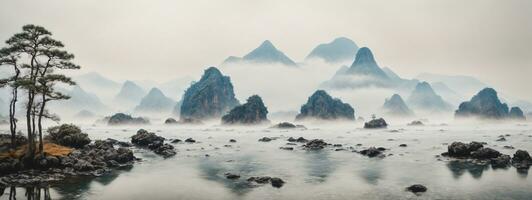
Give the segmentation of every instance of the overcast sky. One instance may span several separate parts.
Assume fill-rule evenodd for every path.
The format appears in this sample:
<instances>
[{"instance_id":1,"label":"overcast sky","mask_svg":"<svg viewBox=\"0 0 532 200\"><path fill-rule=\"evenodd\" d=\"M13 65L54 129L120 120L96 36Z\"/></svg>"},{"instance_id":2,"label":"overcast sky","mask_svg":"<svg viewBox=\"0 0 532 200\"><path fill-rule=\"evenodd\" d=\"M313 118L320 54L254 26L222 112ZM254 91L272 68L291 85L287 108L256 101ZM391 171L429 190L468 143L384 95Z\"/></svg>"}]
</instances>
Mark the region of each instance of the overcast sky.
<instances>
[{"instance_id":1,"label":"overcast sky","mask_svg":"<svg viewBox=\"0 0 532 200\"><path fill-rule=\"evenodd\" d=\"M242 56L260 44L263 40L268 39L295 61L300 61L319 43L329 42L336 37L343 36L353 39L359 46L367 46L372 49L379 64L391 68L403 77L413 77L422 72L471 75L480 79L511 95L532 100L531 82L532 72L532 0L472 0L466 1L458 0L380 1L376 0L362 1L346 0L310 1L267 0L262 1L240 0L193 0L189 1L167 0L126 0L122 1L104 0L48 0L44 1L16 0L2 0L0 7L0 40L4 41L26 24L31 23L41 25L53 32L56 38L62 40L70 51L76 55L76 62L82 66L84 72L96 71L118 80L131 79L149 79L163 81L188 75L197 77L206 66L217 65L230 55Z\"/></svg>"}]
</instances>

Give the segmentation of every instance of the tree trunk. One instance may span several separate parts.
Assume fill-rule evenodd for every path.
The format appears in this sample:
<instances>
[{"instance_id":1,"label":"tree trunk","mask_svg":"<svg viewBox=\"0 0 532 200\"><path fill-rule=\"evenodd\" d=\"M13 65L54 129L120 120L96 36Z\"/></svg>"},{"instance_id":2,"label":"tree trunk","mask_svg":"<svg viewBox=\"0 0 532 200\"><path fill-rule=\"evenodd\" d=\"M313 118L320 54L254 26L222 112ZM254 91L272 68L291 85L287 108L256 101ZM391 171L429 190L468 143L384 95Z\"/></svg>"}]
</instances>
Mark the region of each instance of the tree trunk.
<instances>
[{"instance_id":1,"label":"tree trunk","mask_svg":"<svg viewBox=\"0 0 532 200\"><path fill-rule=\"evenodd\" d=\"M14 150L16 147L16 118L15 118L17 97L17 87L13 88L12 95L13 95L10 104L10 108L9 113L10 123L11 141L11 150Z\"/></svg>"},{"instance_id":2,"label":"tree trunk","mask_svg":"<svg viewBox=\"0 0 532 200\"><path fill-rule=\"evenodd\" d=\"M28 91L28 101L26 113L27 132L28 140L28 150L26 159L28 165L29 164L33 165L33 161L35 152L35 144L33 134L32 126L32 122L31 118L32 116L33 102L33 98L32 91Z\"/></svg>"},{"instance_id":3,"label":"tree trunk","mask_svg":"<svg viewBox=\"0 0 532 200\"><path fill-rule=\"evenodd\" d=\"M42 103L39 111L38 118L38 130L40 143L39 144L39 151L41 152L41 156L45 157L44 156L44 144L42 134L42 118L44 114L45 107L46 101L46 97L44 92L42 95Z\"/></svg>"}]
</instances>

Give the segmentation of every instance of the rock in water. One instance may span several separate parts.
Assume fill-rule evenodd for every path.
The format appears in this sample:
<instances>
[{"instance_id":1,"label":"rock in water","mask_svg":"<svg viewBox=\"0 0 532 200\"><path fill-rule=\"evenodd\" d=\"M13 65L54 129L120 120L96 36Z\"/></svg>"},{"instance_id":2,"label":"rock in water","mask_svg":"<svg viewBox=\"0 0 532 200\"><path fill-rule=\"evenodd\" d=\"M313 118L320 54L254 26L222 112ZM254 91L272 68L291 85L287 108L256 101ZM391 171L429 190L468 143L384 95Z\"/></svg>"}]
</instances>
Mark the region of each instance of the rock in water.
<instances>
[{"instance_id":1,"label":"rock in water","mask_svg":"<svg viewBox=\"0 0 532 200\"><path fill-rule=\"evenodd\" d=\"M222 124L258 124L262 123L269 122L267 118L268 111L263 102L261 98L257 95L253 95L246 100L248 101L244 104L234 108L226 115L222 117Z\"/></svg>"},{"instance_id":2,"label":"rock in water","mask_svg":"<svg viewBox=\"0 0 532 200\"><path fill-rule=\"evenodd\" d=\"M156 135L155 133L149 132L143 129L139 129L136 134L131 137L131 142L136 145L142 147L146 147L151 150L155 153L162 156L166 158L176 155L176 151L175 151L173 146L168 144L164 144L165 138Z\"/></svg>"},{"instance_id":3,"label":"rock in water","mask_svg":"<svg viewBox=\"0 0 532 200\"><path fill-rule=\"evenodd\" d=\"M510 110L509 114L509 118L511 119L520 120L524 120L526 119L522 110L518 107L512 107Z\"/></svg>"},{"instance_id":4,"label":"rock in water","mask_svg":"<svg viewBox=\"0 0 532 200\"><path fill-rule=\"evenodd\" d=\"M498 97L497 93L494 89L490 88L485 88L479 92L468 101L461 103L458 109L455 113L455 117L477 117L483 119L507 119L508 117L517 118L524 118L522 111L517 107L512 108L513 112L514 113L510 113L507 104L501 102Z\"/></svg>"},{"instance_id":5,"label":"rock in water","mask_svg":"<svg viewBox=\"0 0 532 200\"><path fill-rule=\"evenodd\" d=\"M307 103L302 106L300 110L300 114L296 115L296 120L312 119L331 120L342 119L353 120L355 119L354 110L349 104L345 103L338 99L334 99L328 94L323 90L317 90L313 95L309 97Z\"/></svg>"},{"instance_id":6,"label":"rock in water","mask_svg":"<svg viewBox=\"0 0 532 200\"><path fill-rule=\"evenodd\" d=\"M305 59L315 59L313 58L323 59L325 62L334 63L345 61L351 61L353 57L357 54L358 46L353 41L348 38L343 37L335 38L332 42L325 44L321 44L314 48L311 52Z\"/></svg>"},{"instance_id":7,"label":"rock in water","mask_svg":"<svg viewBox=\"0 0 532 200\"><path fill-rule=\"evenodd\" d=\"M408 99L408 103L414 110L419 109L424 111L433 112L438 112L451 111L453 107L448 103L443 100L442 97L437 94L433 89L429 83L425 82L422 82L417 84L414 90L411 94Z\"/></svg>"},{"instance_id":8,"label":"rock in water","mask_svg":"<svg viewBox=\"0 0 532 200\"><path fill-rule=\"evenodd\" d=\"M169 118L167 119L166 119L164 123L167 124L177 124L178 123L177 120L176 120L173 118Z\"/></svg>"},{"instance_id":9,"label":"rock in water","mask_svg":"<svg viewBox=\"0 0 532 200\"><path fill-rule=\"evenodd\" d=\"M287 122L282 122L278 124L271 127L272 128L285 129L289 129L296 128L297 126L291 123Z\"/></svg>"},{"instance_id":10,"label":"rock in water","mask_svg":"<svg viewBox=\"0 0 532 200\"><path fill-rule=\"evenodd\" d=\"M386 122L383 118L377 118L379 119L374 119L364 124L364 128L368 129L385 128L386 128L388 124Z\"/></svg>"},{"instance_id":11,"label":"rock in water","mask_svg":"<svg viewBox=\"0 0 532 200\"><path fill-rule=\"evenodd\" d=\"M403 100L400 95L396 94L395 94L390 98L385 100L385 102L383 106L384 111L389 115L394 116L410 116L414 115L413 111L409 108Z\"/></svg>"},{"instance_id":12,"label":"rock in water","mask_svg":"<svg viewBox=\"0 0 532 200\"><path fill-rule=\"evenodd\" d=\"M50 134L46 138L58 144L65 146L76 148L82 148L91 142L87 134L83 133L80 128L72 124L63 124L63 125L51 127L46 131Z\"/></svg>"},{"instance_id":13,"label":"rock in water","mask_svg":"<svg viewBox=\"0 0 532 200\"><path fill-rule=\"evenodd\" d=\"M108 125L126 125L145 124L149 124L149 120L145 119L141 117L133 117L130 115L129 115L122 113L118 113L108 118Z\"/></svg>"},{"instance_id":14,"label":"rock in water","mask_svg":"<svg viewBox=\"0 0 532 200\"><path fill-rule=\"evenodd\" d=\"M183 97L180 112L181 119L185 119L188 118L201 120L206 119L218 118L234 107L238 105L239 103L235 96L231 82L229 77L225 76L215 67L210 67L204 71L204 74L198 82L192 84L186 91Z\"/></svg>"},{"instance_id":15,"label":"rock in water","mask_svg":"<svg viewBox=\"0 0 532 200\"><path fill-rule=\"evenodd\" d=\"M420 184L416 184L412 185L406 188L407 191L409 191L413 193L420 193L428 191L426 190L428 189L424 186Z\"/></svg>"}]
</instances>

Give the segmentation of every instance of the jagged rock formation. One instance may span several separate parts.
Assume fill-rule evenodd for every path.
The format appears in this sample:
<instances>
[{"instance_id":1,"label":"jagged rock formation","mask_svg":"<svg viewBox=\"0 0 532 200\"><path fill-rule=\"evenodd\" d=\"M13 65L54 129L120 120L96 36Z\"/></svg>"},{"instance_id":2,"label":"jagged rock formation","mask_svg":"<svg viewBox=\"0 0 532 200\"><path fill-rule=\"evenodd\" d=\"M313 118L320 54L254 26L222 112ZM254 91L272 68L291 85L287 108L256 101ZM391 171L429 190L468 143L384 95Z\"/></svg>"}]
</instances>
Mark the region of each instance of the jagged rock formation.
<instances>
[{"instance_id":1,"label":"jagged rock formation","mask_svg":"<svg viewBox=\"0 0 532 200\"><path fill-rule=\"evenodd\" d=\"M413 111L409 108L403 100L400 95L396 94L395 94L390 98L385 100L385 102L383 106L385 113L391 116L410 116L414 115Z\"/></svg>"},{"instance_id":2,"label":"jagged rock formation","mask_svg":"<svg viewBox=\"0 0 532 200\"><path fill-rule=\"evenodd\" d=\"M135 83L129 80L124 82L118 94L116 95L114 100L118 103L124 105L122 104L127 104L124 106L132 106L139 102L146 94L146 92L139 86Z\"/></svg>"},{"instance_id":3,"label":"jagged rock formation","mask_svg":"<svg viewBox=\"0 0 532 200\"><path fill-rule=\"evenodd\" d=\"M408 99L408 104L415 110L422 110L432 112L438 112L449 111L453 108L449 103L445 102L442 97L436 94L429 83L425 82L418 83Z\"/></svg>"},{"instance_id":4,"label":"jagged rock formation","mask_svg":"<svg viewBox=\"0 0 532 200\"><path fill-rule=\"evenodd\" d=\"M149 124L149 120L145 119L141 117L136 117L136 118L131 116L123 113L118 113L114 115L110 117L109 116L108 122L107 120L108 125L128 125L145 124Z\"/></svg>"},{"instance_id":5,"label":"jagged rock formation","mask_svg":"<svg viewBox=\"0 0 532 200\"><path fill-rule=\"evenodd\" d=\"M514 112L510 113L507 103L502 103L499 99L497 93L494 89L490 88L485 88L479 92L468 101L461 103L458 109L455 113L455 117L475 117L487 119L506 119L510 117L515 118L524 118L522 111L517 107L512 108Z\"/></svg>"},{"instance_id":6,"label":"jagged rock formation","mask_svg":"<svg viewBox=\"0 0 532 200\"><path fill-rule=\"evenodd\" d=\"M162 112L166 113L170 113L176 102L170 98L166 97L162 92L162 91L157 88L152 88L148 94L143 98L142 99L139 105L135 108L135 112L137 112L144 113L142 112L150 113L160 113Z\"/></svg>"},{"instance_id":7,"label":"jagged rock formation","mask_svg":"<svg viewBox=\"0 0 532 200\"><path fill-rule=\"evenodd\" d=\"M221 116L231 109L239 104L238 100L235 97L233 90L233 86L228 76L223 76L221 72L215 67L207 68L199 81L191 85L186 91L183 98L180 110L180 118L183 119L189 118L202 120L203 119L208 119L217 118Z\"/></svg>"},{"instance_id":8,"label":"jagged rock formation","mask_svg":"<svg viewBox=\"0 0 532 200\"><path fill-rule=\"evenodd\" d=\"M340 37L333 40L331 43L321 44L314 48L306 58L307 59L322 59L327 62L331 63L335 63L345 61L352 61L359 47L353 41L348 38Z\"/></svg>"},{"instance_id":9,"label":"jagged rock formation","mask_svg":"<svg viewBox=\"0 0 532 200\"><path fill-rule=\"evenodd\" d=\"M323 90L317 90L314 94L309 97L307 103L302 106L300 110L300 113L296 116L296 120L312 119L331 120L342 119L353 120L355 119L354 110L349 104L345 103L338 99L334 99L328 94Z\"/></svg>"},{"instance_id":10,"label":"jagged rock formation","mask_svg":"<svg viewBox=\"0 0 532 200\"><path fill-rule=\"evenodd\" d=\"M247 99L247 101L245 104L238 106L234 108L226 115L222 117L222 124L257 124L262 123L269 122L267 118L268 111L263 102L260 96L254 95Z\"/></svg>"},{"instance_id":11,"label":"jagged rock formation","mask_svg":"<svg viewBox=\"0 0 532 200\"><path fill-rule=\"evenodd\" d=\"M244 61L251 63L259 63L270 64L274 63L287 65L292 66L297 66L297 64L282 52L277 49L269 40L265 40L260 46L249 53L242 58L231 56L226 59L223 64L227 64Z\"/></svg>"}]
</instances>

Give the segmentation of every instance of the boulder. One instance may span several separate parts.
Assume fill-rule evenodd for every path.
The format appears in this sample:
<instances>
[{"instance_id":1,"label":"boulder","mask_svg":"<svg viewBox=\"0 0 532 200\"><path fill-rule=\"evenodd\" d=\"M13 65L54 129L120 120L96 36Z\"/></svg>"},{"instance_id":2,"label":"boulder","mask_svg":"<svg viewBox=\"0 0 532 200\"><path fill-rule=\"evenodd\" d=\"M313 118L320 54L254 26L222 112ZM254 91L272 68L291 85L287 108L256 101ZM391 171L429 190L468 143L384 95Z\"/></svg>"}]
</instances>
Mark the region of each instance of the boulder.
<instances>
[{"instance_id":1,"label":"boulder","mask_svg":"<svg viewBox=\"0 0 532 200\"><path fill-rule=\"evenodd\" d=\"M46 131L50 134L46 138L53 142L61 145L70 147L75 148L81 148L90 143L91 141L87 134L81 132L80 128L72 124L63 124L63 125L51 127Z\"/></svg>"},{"instance_id":2,"label":"boulder","mask_svg":"<svg viewBox=\"0 0 532 200\"><path fill-rule=\"evenodd\" d=\"M257 124L270 122L267 118L268 111L263 102L260 96L254 95L247 99L246 103L242 105L234 107L228 114L222 117L222 124Z\"/></svg>"},{"instance_id":3,"label":"boulder","mask_svg":"<svg viewBox=\"0 0 532 200\"><path fill-rule=\"evenodd\" d=\"M383 118L377 118L379 119L374 119L364 124L364 128L369 129L373 129L386 128L388 124L386 122Z\"/></svg>"},{"instance_id":4,"label":"boulder","mask_svg":"<svg viewBox=\"0 0 532 200\"><path fill-rule=\"evenodd\" d=\"M370 147L370 148L360 151L359 153L366 156L371 157L369 158L376 157L384 157L383 151L385 150L384 148L380 148Z\"/></svg>"},{"instance_id":5,"label":"boulder","mask_svg":"<svg viewBox=\"0 0 532 200\"><path fill-rule=\"evenodd\" d=\"M296 120L312 119L329 120L343 119L348 120L355 120L354 110L349 104L345 103L338 99L334 99L328 94L323 90L317 90L314 94L309 97L307 103L302 106L300 110L300 113L296 116Z\"/></svg>"}]
</instances>

